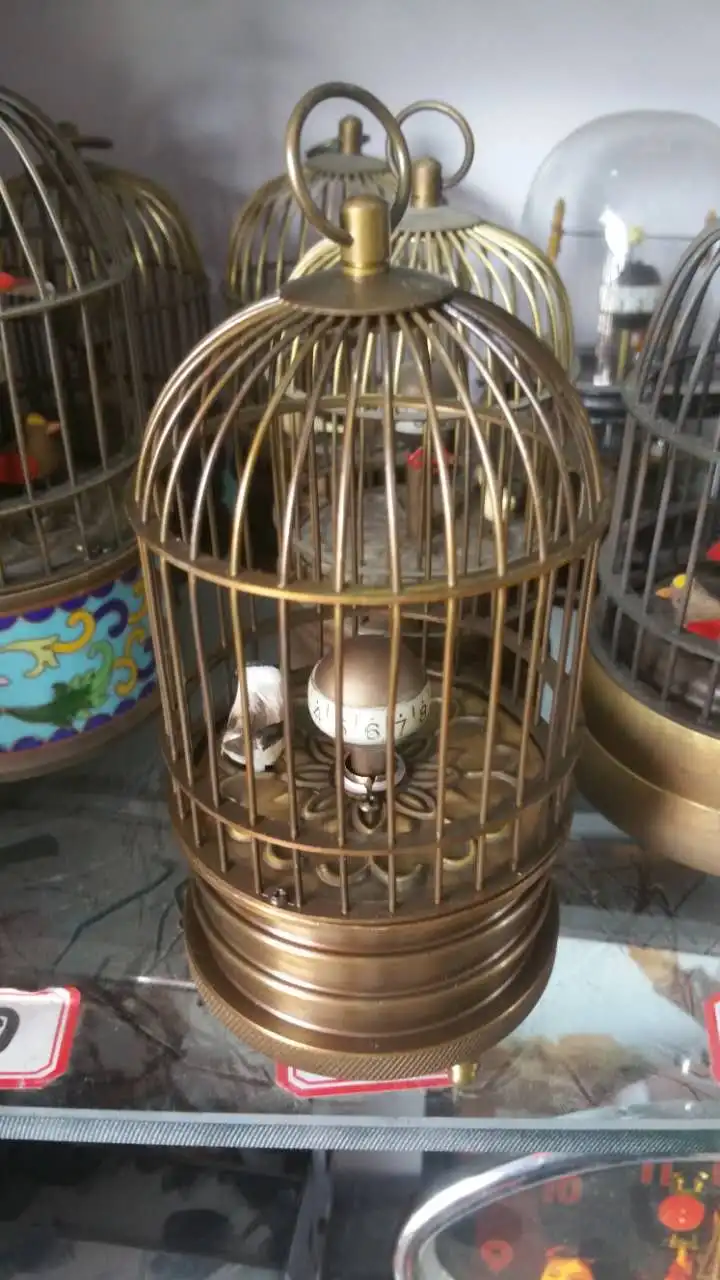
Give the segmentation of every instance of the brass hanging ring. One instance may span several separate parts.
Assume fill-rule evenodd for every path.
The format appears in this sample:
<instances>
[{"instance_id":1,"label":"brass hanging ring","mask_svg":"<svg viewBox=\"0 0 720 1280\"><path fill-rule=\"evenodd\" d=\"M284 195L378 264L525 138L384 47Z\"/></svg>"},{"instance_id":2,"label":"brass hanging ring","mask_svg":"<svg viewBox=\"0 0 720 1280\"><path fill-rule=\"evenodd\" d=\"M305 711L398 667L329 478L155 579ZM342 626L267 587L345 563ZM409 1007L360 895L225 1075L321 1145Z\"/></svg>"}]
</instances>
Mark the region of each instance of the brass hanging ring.
<instances>
[{"instance_id":1,"label":"brass hanging ring","mask_svg":"<svg viewBox=\"0 0 720 1280\"><path fill-rule=\"evenodd\" d=\"M301 133L308 116L317 105L330 99L339 98L356 102L373 115L384 128L388 136L387 144L393 172L397 180L397 188L389 214L391 230L397 226L405 213L410 198L411 164L408 149L398 122L386 106L372 94L360 87L342 82L329 82L308 92L294 108L286 128L285 151L287 172L294 196L306 218L322 235L337 244L347 246L353 242L349 232L327 219L315 203L309 189L301 155Z\"/></svg>"},{"instance_id":2,"label":"brass hanging ring","mask_svg":"<svg viewBox=\"0 0 720 1280\"><path fill-rule=\"evenodd\" d=\"M410 116L426 111L438 113L452 120L458 127L462 135L465 149L463 159L459 167L454 174L447 178L443 175L442 188L446 190L456 186L465 178L473 163L475 152L475 145L473 133L467 120L457 109L442 101L426 99L417 101L398 113L396 117L398 125L402 127Z\"/></svg>"}]
</instances>

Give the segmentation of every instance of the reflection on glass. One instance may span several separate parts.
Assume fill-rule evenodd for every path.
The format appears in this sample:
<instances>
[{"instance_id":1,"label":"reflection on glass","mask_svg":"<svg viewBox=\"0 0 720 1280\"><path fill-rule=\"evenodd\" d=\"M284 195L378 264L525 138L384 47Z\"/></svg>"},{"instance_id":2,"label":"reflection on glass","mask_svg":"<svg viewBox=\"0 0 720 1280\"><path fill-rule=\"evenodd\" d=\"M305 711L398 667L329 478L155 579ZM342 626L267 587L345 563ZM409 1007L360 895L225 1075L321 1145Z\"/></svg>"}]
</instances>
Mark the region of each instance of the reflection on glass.
<instances>
[{"instance_id":1,"label":"reflection on glass","mask_svg":"<svg viewBox=\"0 0 720 1280\"><path fill-rule=\"evenodd\" d=\"M691 1159L619 1161L595 1164L593 1158L531 1157L473 1175L463 1161L463 1175L422 1204L403 1229L396 1253L395 1272L397 1280L475 1280L501 1275L504 1280L654 1280L717 1280L720 1276L720 1154Z\"/></svg>"},{"instance_id":2,"label":"reflection on glass","mask_svg":"<svg viewBox=\"0 0 720 1280\"><path fill-rule=\"evenodd\" d=\"M623 419L618 387L628 375L645 339L652 315L686 247L709 219L713 219L720 199L720 127L691 114L656 111L637 111L603 116L582 126L557 145L543 162L531 186L523 214L523 234L545 249L556 263L571 299L580 367L579 382L589 410L597 425Z\"/></svg>"}]
</instances>

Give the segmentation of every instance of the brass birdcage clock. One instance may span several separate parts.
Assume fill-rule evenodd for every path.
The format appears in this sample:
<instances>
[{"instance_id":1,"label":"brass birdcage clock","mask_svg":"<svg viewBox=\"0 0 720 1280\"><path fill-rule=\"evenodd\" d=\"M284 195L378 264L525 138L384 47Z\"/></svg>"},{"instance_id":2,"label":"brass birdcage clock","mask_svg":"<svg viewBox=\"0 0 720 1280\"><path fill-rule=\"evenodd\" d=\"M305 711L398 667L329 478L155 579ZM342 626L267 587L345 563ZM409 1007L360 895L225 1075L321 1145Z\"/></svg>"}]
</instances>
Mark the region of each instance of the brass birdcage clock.
<instances>
[{"instance_id":1,"label":"brass birdcage clock","mask_svg":"<svg viewBox=\"0 0 720 1280\"><path fill-rule=\"evenodd\" d=\"M549 345L565 369L573 367L574 349L570 303L559 273L543 252L522 236L482 219L477 213L447 200L447 193L459 185L471 169L475 152L474 137L468 122L458 110L442 102L424 99L409 106L396 116L399 126L418 113L428 111L444 115L457 125L464 143L464 157L454 174L445 175L440 161L427 155L413 162L410 205L391 238L391 264L446 276L459 287L491 301L516 315ZM339 246L330 239L308 250L292 274L296 277L337 264L340 258Z\"/></svg>"},{"instance_id":2,"label":"brass birdcage clock","mask_svg":"<svg viewBox=\"0 0 720 1280\"><path fill-rule=\"evenodd\" d=\"M142 432L142 411L134 327L126 291L133 265L121 250L94 183L77 153L39 109L4 90L0 95L1 162L6 172L23 168L22 178L0 186L0 544L0 779L6 780L54 769L97 751L103 743L136 724L152 706L155 676L144 591L133 534L125 516L124 491L136 460Z\"/></svg>"},{"instance_id":3,"label":"brass birdcage clock","mask_svg":"<svg viewBox=\"0 0 720 1280\"><path fill-rule=\"evenodd\" d=\"M165 389L148 422L131 508L145 566L158 656L174 828L192 872L186 906L186 939L192 972L209 1007L239 1036L279 1060L329 1074L365 1078L402 1076L471 1060L520 1022L542 993L552 966L559 924L551 874L554 853L569 829L571 785L579 746L580 673L598 540L606 515L597 454L583 408L553 354L517 318L436 275L390 265L390 231L402 218L410 192L410 160L401 131L388 109L365 91L333 83L308 94L294 111L287 133L288 178L304 215L342 247L341 266L284 284L280 293L229 318L191 355ZM390 136L397 181L392 209L374 193L349 197L336 226L315 207L300 157L301 128L314 105L336 96L354 99L377 117ZM257 570L247 520L259 461L268 447L273 461L278 554L272 571ZM230 447L237 460L238 485L229 528L222 532L214 505L214 476ZM566 600L555 613L557 575L566 567L579 598L576 648L571 647L572 607ZM199 484L189 498L182 472L197 447L205 459ZM412 424L413 465L402 464L398 440ZM394 370L403 361L413 374L397 388ZM552 617L560 637L557 657L549 649ZM525 500L512 508L502 495L519 489ZM340 412L339 429L317 429Z\"/></svg>"},{"instance_id":4,"label":"brass birdcage clock","mask_svg":"<svg viewBox=\"0 0 720 1280\"><path fill-rule=\"evenodd\" d=\"M262 185L241 209L232 228L228 250L226 285L229 302L236 308L277 292L318 234L314 223L298 205L286 173ZM364 132L362 119L354 113L340 118L336 137L308 148L303 159L305 179L316 204L330 221L336 222L345 198L363 192L383 194L393 190L394 181L387 159L364 153L368 138Z\"/></svg>"},{"instance_id":5,"label":"brass birdcage clock","mask_svg":"<svg viewBox=\"0 0 720 1280\"><path fill-rule=\"evenodd\" d=\"M650 853L661 855L716 874L720 871L720 522L720 226L716 221L687 250L658 306L641 359L624 392L628 414L609 535L599 558L599 589L584 687L584 699L589 731L581 765L581 785L591 800Z\"/></svg>"},{"instance_id":6,"label":"brass birdcage clock","mask_svg":"<svg viewBox=\"0 0 720 1280\"><path fill-rule=\"evenodd\" d=\"M58 127L80 152L108 207L108 214L118 220L118 234L132 256L136 269L130 284L131 303L139 335L140 367L147 405L153 404L170 375L187 353L210 329L210 289L200 250L191 227L181 209L164 188L148 178L99 160L94 153L111 149L113 143L107 138L81 134L75 125L64 122Z\"/></svg>"}]
</instances>

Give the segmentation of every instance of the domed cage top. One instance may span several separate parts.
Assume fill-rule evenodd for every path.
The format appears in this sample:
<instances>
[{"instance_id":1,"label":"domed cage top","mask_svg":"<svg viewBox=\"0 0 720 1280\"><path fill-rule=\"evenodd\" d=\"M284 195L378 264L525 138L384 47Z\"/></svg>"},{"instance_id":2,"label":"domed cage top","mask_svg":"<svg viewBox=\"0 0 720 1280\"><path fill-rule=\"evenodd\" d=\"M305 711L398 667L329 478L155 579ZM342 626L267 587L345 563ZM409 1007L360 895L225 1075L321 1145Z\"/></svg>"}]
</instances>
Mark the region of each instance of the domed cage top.
<instances>
[{"instance_id":1,"label":"domed cage top","mask_svg":"<svg viewBox=\"0 0 720 1280\"><path fill-rule=\"evenodd\" d=\"M153 403L173 370L210 328L210 297L209 282L192 228L178 205L164 188L146 177L101 161L90 153L110 150L113 144L109 139L81 134L74 124L63 122L57 127L80 152L107 205L108 214L118 221L118 236L122 245L128 247L136 268L131 284L131 299L139 330L141 371L147 404Z\"/></svg>"},{"instance_id":2,"label":"domed cage top","mask_svg":"<svg viewBox=\"0 0 720 1280\"><path fill-rule=\"evenodd\" d=\"M621 706L637 703L634 743L626 763L669 793L677 792L696 808L701 831L694 830L696 860L717 851L717 769L720 758L720 388L720 223L716 222L697 238L680 262L653 319L645 349L624 393L628 413L610 530L599 559L599 595L594 618L592 652L600 668L592 664L587 696L593 731L604 741L617 736ZM602 670L610 674L615 691L608 703L597 698L597 680L603 681ZM663 795L669 846L679 839L670 815L671 797ZM691 843L692 822L685 816L686 841Z\"/></svg>"},{"instance_id":3,"label":"domed cage top","mask_svg":"<svg viewBox=\"0 0 720 1280\"><path fill-rule=\"evenodd\" d=\"M132 509L146 570L161 678L166 756L172 779L174 824L194 873L186 923L191 962L211 1006L239 1033L280 1058L316 1069L395 1074L462 1060L515 1025L544 988L558 926L548 877L553 851L568 829L571 778L578 749L579 675L604 506L597 454L581 405L551 353L516 318L436 277L388 266L387 206L376 196L346 200L340 229L315 211L297 157L300 125L316 100L360 91L332 84L303 99L288 128L289 171L302 207L343 245L343 266L284 285L281 295L231 317L199 346L167 386L148 424ZM258 571L249 518L258 461L269 443L273 461L279 550L274 571ZM391 222L397 223L409 195L410 165L403 137L388 110L362 92L391 135L399 181ZM237 497L228 520L215 499L217 473L230 444L238 477ZM554 612L558 575L566 568L580 601L575 622L570 604ZM204 453L200 483L192 492L182 476L194 449ZM393 369L410 366L412 390L397 390ZM527 411L512 412L518 388ZM255 387L271 388L258 406Z\"/></svg>"},{"instance_id":4,"label":"domed cage top","mask_svg":"<svg viewBox=\"0 0 720 1280\"><path fill-rule=\"evenodd\" d=\"M124 490L139 447L142 419L136 352L126 290L132 262L122 252L92 180L77 153L39 109L4 89L0 95L0 172L11 173L22 165L22 182L0 181L0 474L0 586L11 593L81 572L87 566L132 544L132 532L125 517Z\"/></svg>"},{"instance_id":5,"label":"domed cage top","mask_svg":"<svg viewBox=\"0 0 720 1280\"><path fill-rule=\"evenodd\" d=\"M686 113L644 110L600 116L577 129L551 151L533 180L522 217L522 231L536 243L548 246L548 254L557 264L570 296L579 354L579 385L592 419L603 431L604 446L618 456L624 412L619 389L643 346L654 309L683 252L708 220L712 220L720 195L720 129L709 121Z\"/></svg>"},{"instance_id":6,"label":"domed cage top","mask_svg":"<svg viewBox=\"0 0 720 1280\"><path fill-rule=\"evenodd\" d=\"M462 162L454 174L445 177L439 160L426 156L413 163L411 205L392 236L391 263L448 277L460 288L491 301L516 315L549 345L564 368L569 371L575 358L570 302L561 279L553 264L534 244L514 232L485 221L475 213L447 201L445 193L458 185L471 169L475 152L474 138L467 120L454 108L442 102L425 100L412 104L396 116L400 125L422 110L441 113L456 123L462 135L465 149ZM323 269L340 261L339 246L325 240L307 252L295 268L293 277Z\"/></svg>"},{"instance_id":7,"label":"domed cage top","mask_svg":"<svg viewBox=\"0 0 720 1280\"><path fill-rule=\"evenodd\" d=\"M288 176L284 174L262 185L241 209L231 230L226 273L227 293L233 306L243 305L275 293L288 278L293 268L318 236L312 222L298 206ZM317 144L305 153L303 163L306 181L317 205L331 221L337 222L343 202L350 195L364 192L387 194L395 184L387 159L365 154L363 150L369 138L364 134L362 119L351 113L340 119L336 138Z\"/></svg>"}]
</instances>

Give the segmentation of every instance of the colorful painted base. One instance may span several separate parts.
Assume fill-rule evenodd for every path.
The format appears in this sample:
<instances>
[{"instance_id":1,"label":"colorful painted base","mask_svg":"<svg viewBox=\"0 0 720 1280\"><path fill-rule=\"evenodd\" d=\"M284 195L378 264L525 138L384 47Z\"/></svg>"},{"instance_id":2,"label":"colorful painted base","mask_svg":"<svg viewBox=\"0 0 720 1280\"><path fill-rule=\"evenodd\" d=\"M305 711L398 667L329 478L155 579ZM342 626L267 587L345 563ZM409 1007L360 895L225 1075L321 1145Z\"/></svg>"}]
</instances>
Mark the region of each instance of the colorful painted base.
<instances>
[{"instance_id":1,"label":"colorful painted base","mask_svg":"<svg viewBox=\"0 0 720 1280\"><path fill-rule=\"evenodd\" d=\"M90 583L85 575L82 593L66 598L34 600L20 611L4 612L0 600L0 778L40 772L67 764L128 728L151 709L150 700L155 692L156 678L143 579L134 551L105 569L105 573Z\"/></svg>"}]
</instances>

